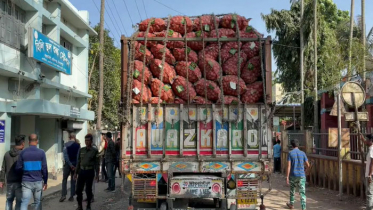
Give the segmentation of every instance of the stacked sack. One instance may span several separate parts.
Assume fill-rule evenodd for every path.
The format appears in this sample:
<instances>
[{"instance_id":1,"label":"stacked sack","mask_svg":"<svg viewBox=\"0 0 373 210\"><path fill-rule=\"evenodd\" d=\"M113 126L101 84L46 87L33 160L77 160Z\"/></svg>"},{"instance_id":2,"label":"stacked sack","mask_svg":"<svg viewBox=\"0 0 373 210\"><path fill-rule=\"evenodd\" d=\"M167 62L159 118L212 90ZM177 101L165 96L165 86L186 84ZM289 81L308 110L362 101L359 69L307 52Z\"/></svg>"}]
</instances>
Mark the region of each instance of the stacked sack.
<instances>
[{"instance_id":1,"label":"stacked sack","mask_svg":"<svg viewBox=\"0 0 373 210\"><path fill-rule=\"evenodd\" d=\"M264 95L262 78L259 41L249 42L221 42L219 59L219 46L217 42L205 42L204 46L202 41L188 41L186 45L184 41L168 41L166 44L162 41L137 41L135 45L135 58L133 72L132 103L155 103L184 104L188 103L203 104L222 103L222 97L225 104L238 104L240 98L242 103L257 103L262 101ZM139 24L139 31L136 37L145 37L148 25L149 27L147 38L158 37L181 38L185 37L190 38L235 38L237 33L242 38L263 38L253 27L249 26L249 20L242 16L234 14L229 14L220 18L207 15L194 19L182 16L175 16L170 19L170 26L167 32L167 22L159 18L152 18L145 20ZM238 67L241 71L238 78ZM223 77L219 78L222 73Z\"/></svg>"}]
</instances>

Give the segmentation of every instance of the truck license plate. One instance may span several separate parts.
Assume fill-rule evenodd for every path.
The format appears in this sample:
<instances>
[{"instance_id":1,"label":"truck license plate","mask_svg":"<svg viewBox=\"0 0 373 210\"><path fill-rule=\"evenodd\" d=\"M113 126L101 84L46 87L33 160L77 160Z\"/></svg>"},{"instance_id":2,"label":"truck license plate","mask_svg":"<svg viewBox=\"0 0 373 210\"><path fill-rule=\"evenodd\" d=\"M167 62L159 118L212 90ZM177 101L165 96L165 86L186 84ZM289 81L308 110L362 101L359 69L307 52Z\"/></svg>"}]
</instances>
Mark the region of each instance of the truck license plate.
<instances>
[{"instance_id":1,"label":"truck license plate","mask_svg":"<svg viewBox=\"0 0 373 210\"><path fill-rule=\"evenodd\" d=\"M249 208L256 207L257 201L257 199L238 199L237 202L237 207L240 208Z\"/></svg>"},{"instance_id":2,"label":"truck license plate","mask_svg":"<svg viewBox=\"0 0 373 210\"><path fill-rule=\"evenodd\" d=\"M156 199L138 199L137 202L142 203L156 203Z\"/></svg>"}]
</instances>

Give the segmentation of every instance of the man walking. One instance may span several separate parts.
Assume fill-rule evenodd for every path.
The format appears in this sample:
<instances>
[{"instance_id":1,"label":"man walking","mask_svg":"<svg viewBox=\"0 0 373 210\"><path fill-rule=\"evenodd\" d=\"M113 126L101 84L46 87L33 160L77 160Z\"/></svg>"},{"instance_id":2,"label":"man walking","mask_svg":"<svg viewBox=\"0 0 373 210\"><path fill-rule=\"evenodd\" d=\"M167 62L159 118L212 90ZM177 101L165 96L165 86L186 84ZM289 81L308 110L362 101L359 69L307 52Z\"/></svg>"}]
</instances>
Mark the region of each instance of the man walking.
<instances>
[{"instance_id":1,"label":"man walking","mask_svg":"<svg viewBox=\"0 0 373 210\"><path fill-rule=\"evenodd\" d=\"M48 172L46 157L45 152L42 150L37 148L38 142L38 136L35 134L31 134L29 137L29 147L23 150L20 154L17 162L16 169L19 173L23 172L22 181L22 195L21 210L27 210L29 202L32 195L34 199L35 209L39 210L41 209L41 205L42 191L47 190Z\"/></svg>"},{"instance_id":2,"label":"man walking","mask_svg":"<svg viewBox=\"0 0 373 210\"><path fill-rule=\"evenodd\" d=\"M112 138L111 140L112 136L111 132L107 132L106 135L107 144L108 144L107 148L105 152L105 163L107 168L107 172L109 181L108 184L108 188L105 190L111 192L115 192L115 181L114 168L117 156L116 153L114 140L113 142Z\"/></svg>"},{"instance_id":3,"label":"man walking","mask_svg":"<svg viewBox=\"0 0 373 210\"><path fill-rule=\"evenodd\" d=\"M15 142L16 146L6 153L5 153L3 161L2 168L0 174L0 188L4 188L5 179L7 187L6 200L6 204L5 210L13 210L13 202L16 198L16 203L15 210L20 210L21 203L22 197L22 184L21 186L22 178L22 174L17 172L15 168L17 163L18 157L21 152L24 148L25 137L21 135L15 138Z\"/></svg>"},{"instance_id":4,"label":"man walking","mask_svg":"<svg viewBox=\"0 0 373 210\"><path fill-rule=\"evenodd\" d=\"M116 173L117 168L118 170L119 178L121 178L121 173L119 165L120 165L121 148L121 140L122 139L118 138L115 143L116 155L116 160L114 168L114 177Z\"/></svg>"},{"instance_id":5,"label":"man walking","mask_svg":"<svg viewBox=\"0 0 373 210\"><path fill-rule=\"evenodd\" d=\"M65 161L63 169L62 193L62 195L59 201L62 202L66 199L67 191L67 180L70 175L71 182L70 191L71 189L69 201L74 201L75 189L75 183L76 183L73 177L77 162L77 157L80 146L81 145L76 142L76 137L75 133L70 133L69 137L69 141L65 144L63 151L64 159Z\"/></svg>"},{"instance_id":6,"label":"man walking","mask_svg":"<svg viewBox=\"0 0 373 210\"><path fill-rule=\"evenodd\" d=\"M101 170L102 180L103 182L107 182L108 181L108 177L105 162L105 152L107 148L107 142L106 138L104 134L102 134L101 137L101 142L99 150L99 156L101 156Z\"/></svg>"},{"instance_id":7,"label":"man walking","mask_svg":"<svg viewBox=\"0 0 373 210\"><path fill-rule=\"evenodd\" d=\"M274 172L278 172L281 173L281 149L280 140L277 140L276 143L273 148L274 156Z\"/></svg>"},{"instance_id":8,"label":"man walking","mask_svg":"<svg viewBox=\"0 0 373 210\"><path fill-rule=\"evenodd\" d=\"M85 136L85 141L86 147L81 148L78 153L78 161L76 169L75 178L77 181L77 186L76 190L78 206L77 210L83 210L82 204L83 198L83 190L85 186L87 198L87 210L91 210L92 195L92 186L95 176L98 180L99 168L99 162L98 153L97 149L92 147L93 137L90 133Z\"/></svg>"},{"instance_id":9,"label":"man walking","mask_svg":"<svg viewBox=\"0 0 373 210\"><path fill-rule=\"evenodd\" d=\"M306 155L304 152L299 150L299 144L298 140L291 140L291 144L293 148L293 150L289 152L288 157L287 180L287 184L289 185L290 183L290 202L286 205L290 208L288 209L292 209L294 208L295 196L295 188L298 187L300 196L302 210L306 210L306 196L305 192L306 192L305 186L306 180L305 173L305 169L304 164L308 168L310 166Z\"/></svg>"}]
</instances>

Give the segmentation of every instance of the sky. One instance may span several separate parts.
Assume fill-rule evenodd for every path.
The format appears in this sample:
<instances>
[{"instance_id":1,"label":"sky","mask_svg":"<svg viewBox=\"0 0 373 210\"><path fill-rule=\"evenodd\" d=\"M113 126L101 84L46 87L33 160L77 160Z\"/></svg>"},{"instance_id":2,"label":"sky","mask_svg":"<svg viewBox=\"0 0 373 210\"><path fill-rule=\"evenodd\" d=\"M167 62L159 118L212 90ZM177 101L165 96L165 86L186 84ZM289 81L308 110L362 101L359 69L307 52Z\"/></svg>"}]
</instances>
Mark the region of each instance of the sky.
<instances>
[{"instance_id":1,"label":"sky","mask_svg":"<svg viewBox=\"0 0 373 210\"><path fill-rule=\"evenodd\" d=\"M272 9L280 10L290 8L290 0L106 0L105 17L105 28L111 31L110 35L119 47L120 35L123 34L130 37L134 31L132 25L138 23L147 18L154 17L163 17L179 15L196 16L203 14L218 14L235 13L252 19L249 23L261 33L265 34L265 36L270 35L274 38L274 33L267 33L264 22L261 17L261 14L269 14ZM69 0L79 10L86 10L89 12L91 25L94 26L100 22L100 16L99 9L101 0ZM366 25L367 33L373 26L373 0L366 0L365 6L366 10ZM351 4L351 0L334 0L338 9L350 11ZM361 0L355 0L355 7L354 15L355 17L361 14ZM273 70L275 70L275 63L273 60Z\"/></svg>"}]
</instances>

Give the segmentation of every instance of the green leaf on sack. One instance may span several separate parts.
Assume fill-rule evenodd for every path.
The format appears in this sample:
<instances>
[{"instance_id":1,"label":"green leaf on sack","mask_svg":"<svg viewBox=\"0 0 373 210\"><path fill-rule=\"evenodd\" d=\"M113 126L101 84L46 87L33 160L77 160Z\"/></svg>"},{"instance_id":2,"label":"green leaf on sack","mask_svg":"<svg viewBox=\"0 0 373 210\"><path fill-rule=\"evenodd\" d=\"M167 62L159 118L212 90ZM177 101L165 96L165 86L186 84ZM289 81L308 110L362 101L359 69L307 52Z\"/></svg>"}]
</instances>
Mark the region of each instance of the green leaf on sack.
<instances>
[{"instance_id":1,"label":"green leaf on sack","mask_svg":"<svg viewBox=\"0 0 373 210\"><path fill-rule=\"evenodd\" d=\"M189 65L189 69L194 71L197 66L197 64L193 62Z\"/></svg>"},{"instance_id":2,"label":"green leaf on sack","mask_svg":"<svg viewBox=\"0 0 373 210\"><path fill-rule=\"evenodd\" d=\"M197 31L196 33L195 31L196 37L201 37L202 33L202 31Z\"/></svg>"},{"instance_id":3,"label":"green leaf on sack","mask_svg":"<svg viewBox=\"0 0 373 210\"><path fill-rule=\"evenodd\" d=\"M238 105L240 103L236 100L234 100L230 103L233 105Z\"/></svg>"},{"instance_id":4,"label":"green leaf on sack","mask_svg":"<svg viewBox=\"0 0 373 210\"><path fill-rule=\"evenodd\" d=\"M166 48L164 47L159 50L159 51L163 53L166 52Z\"/></svg>"},{"instance_id":5,"label":"green leaf on sack","mask_svg":"<svg viewBox=\"0 0 373 210\"><path fill-rule=\"evenodd\" d=\"M184 17L181 22L183 26L186 22L185 18Z\"/></svg>"},{"instance_id":6,"label":"green leaf on sack","mask_svg":"<svg viewBox=\"0 0 373 210\"><path fill-rule=\"evenodd\" d=\"M235 25L235 21L233 19L231 22L231 28L233 29Z\"/></svg>"},{"instance_id":7,"label":"green leaf on sack","mask_svg":"<svg viewBox=\"0 0 373 210\"><path fill-rule=\"evenodd\" d=\"M180 85L181 86L177 86L176 88L178 92L179 93L180 93L184 91L184 87Z\"/></svg>"},{"instance_id":8,"label":"green leaf on sack","mask_svg":"<svg viewBox=\"0 0 373 210\"><path fill-rule=\"evenodd\" d=\"M151 23L149 24L154 25L155 23L155 19L152 19Z\"/></svg>"},{"instance_id":9,"label":"green leaf on sack","mask_svg":"<svg viewBox=\"0 0 373 210\"><path fill-rule=\"evenodd\" d=\"M239 61L239 63L242 63L243 59L244 58L240 58Z\"/></svg>"},{"instance_id":10,"label":"green leaf on sack","mask_svg":"<svg viewBox=\"0 0 373 210\"><path fill-rule=\"evenodd\" d=\"M173 36L174 32L174 31L170 29L168 32L168 36L171 37Z\"/></svg>"},{"instance_id":11,"label":"green leaf on sack","mask_svg":"<svg viewBox=\"0 0 373 210\"><path fill-rule=\"evenodd\" d=\"M212 69L214 66L214 62L210 61L208 61L208 63Z\"/></svg>"},{"instance_id":12,"label":"green leaf on sack","mask_svg":"<svg viewBox=\"0 0 373 210\"><path fill-rule=\"evenodd\" d=\"M214 86L210 84L209 85L209 89L214 90Z\"/></svg>"},{"instance_id":13,"label":"green leaf on sack","mask_svg":"<svg viewBox=\"0 0 373 210\"><path fill-rule=\"evenodd\" d=\"M141 53L145 53L145 46L143 45L141 45L139 50L140 50Z\"/></svg>"},{"instance_id":14,"label":"green leaf on sack","mask_svg":"<svg viewBox=\"0 0 373 210\"><path fill-rule=\"evenodd\" d=\"M249 63L248 65L248 69L251 70L255 69L254 68L253 64Z\"/></svg>"},{"instance_id":15,"label":"green leaf on sack","mask_svg":"<svg viewBox=\"0 0 373 210\"><path fill-rule=\"evenodd\" d=\"M188 56L191 51L191 49L192 48L188 47L186 48L187 52Z\"/></svg>"},{"instance_id":16,"label":"green leaf on sack","mask_svg":"<svg viewBox=\"0 0 373 210\"><path fill-rule=\"evenodd\" d=\"M233 55L234 55L237 51L238 50L233 48L228 52Z\"/></svg>"},{"instance_id":17,"label":"green leaf on sack","mask_svg":"<svg viewBox=\"0 0 373 210\"><path fill-rule=\"evenodd\" d=\"M166 92L167 91L171 89L171 86L169 85L164 85L163 88Z\"/></svg>"},{"instance_id":18,"label":"green leaf on sack","mask_svg":"<svg viewBox=\"0 0 373 210\"><path fill-rule=\"evenodd\" d=\"M140 73L136 68L133 74L133 77L135 78L139 78L137 77L141 74Z\"/></svg>"},{"instance_id":19,"label":"green leaf on sack","mask_svg":"<svg viewBox=\"0 0 373 210\"><path fill-rule=\"evenodd\" d=\"M204 27L204 30L209 32L210 30L210 26L206 24Z\"/></svg>"},{"instance_id":20,"label":"green leaf on sack","mask_svg":"<svg viewBox=\"0 0 373 210\"><path fill-rule=\"evenodd\" d=\"M252 32L253 31L253 27L251 26L247 26L245 31L248 32Z\"/></svg>"}]
</instances>

